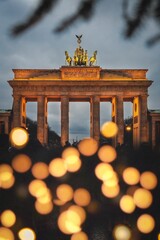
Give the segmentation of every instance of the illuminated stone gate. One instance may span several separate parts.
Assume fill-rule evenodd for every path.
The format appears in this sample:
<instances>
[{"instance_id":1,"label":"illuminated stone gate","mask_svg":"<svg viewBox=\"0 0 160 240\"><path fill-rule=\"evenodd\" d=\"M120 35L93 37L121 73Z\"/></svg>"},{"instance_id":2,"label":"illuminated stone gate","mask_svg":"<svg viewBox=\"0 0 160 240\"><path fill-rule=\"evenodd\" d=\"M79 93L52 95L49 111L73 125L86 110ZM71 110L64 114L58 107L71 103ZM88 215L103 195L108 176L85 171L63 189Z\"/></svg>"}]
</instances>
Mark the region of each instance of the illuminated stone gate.
<instances>
[{"instance_id":1,"label":"illuminated stone gate","mask_svg":"<svg viewBox=\"0 0 160 240\"><path fill-rule=\"evenodd\" d=\"M47 104L49 102L61 101L61 142L63 146L69 138L69 102L75 101L90 102L90 136L98 141L100 136L100 102L103 101L112 103L112 121L116 122L119 129L118 134L114 142L115 146L118 143L122 144L124 141L124 125L123 102L128 101L133 102L133 142L134 146L138 146L140 143L149 141L148 125L147 120L147 107L148 87L153 83L146 78L147 69L103 69L98 66L93 66L96 59L97 50L89 60L87 51L82 49L80 45L81 41L81 36L77 36L79 45L75 52L73 60L69 55L67 51L65 53L68 66L63 66L59 69L14 69L14 78L8 82L13 89L13 127L21 126L26 127L26 103L34 101L38 102L37 119L37 137L42 144L47 144L48 139Z\"/></svg>"},{"instance_id":2,"label":"illuminated stone gate","mask_svg":"<svg viewBox=\"0 0 160 240\"><path fill-rule=\"evenodd\" d=\"M69 101L88 101L90 104L90 136L99 141L100 129L100 101L108 101L112 103L112 121L117 123L119 130L116 142L123 143L124 139L123 101L129 101L133 102L133 139L134 145L138 145L142 142L148 142L147 109L147 105L148 87L153 83L146 78L146 74L147 70L143 69L139 70L116 70L102 69L97 66L85 67L87 66L75 66L77 67L63 66L59 69L53 70L54 69L43 70L31 69L27 70L19 69L14 69L14 79L9 81L9 83L13 89L13 127L21 126L26 127L26 103L30 101L35 101L38 103L37 120L37 137L41 143L47 143L48 136L47 135L48 130L47 117L47 102L61 101L61 141L63 145L69 138Z\"/></svg>"}]
</instances>

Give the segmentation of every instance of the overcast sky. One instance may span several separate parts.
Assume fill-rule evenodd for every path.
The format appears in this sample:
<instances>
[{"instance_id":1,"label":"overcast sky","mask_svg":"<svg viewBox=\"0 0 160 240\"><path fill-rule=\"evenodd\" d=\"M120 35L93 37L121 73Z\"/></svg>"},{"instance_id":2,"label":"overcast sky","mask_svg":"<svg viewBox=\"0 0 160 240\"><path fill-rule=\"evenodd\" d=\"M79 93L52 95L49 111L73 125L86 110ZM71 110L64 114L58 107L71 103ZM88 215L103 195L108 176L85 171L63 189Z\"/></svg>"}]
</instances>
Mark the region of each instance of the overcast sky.
<instances>
[{"instance_id":1,"label":"overcast sky","mask_svg":"<svg viewBox=\"0 0 160 240\"><path fill-rule=\"evenodd\" d=\"M103 68L116 69L131 69L142 68L149 69L147 78L154 81L149 90L148 105L148 109L160 109L160 42L149 49L146 45L146 40L157 32L158 26L152 21L148 21L145 27L140 29L135 37L130 40L126 40L123 35L125 27L125 23L122 14L122 9L121 0L100 0L95 9L95 12L90 21L78 21L64 32L60 34L53 33L53 29L62 21L64 17L68 16L76 10L80 0L61 0L54 10L49 13L41 22L25 32L25 33L13 39L9 33L12 26L25 20L30 15L30 11L36 7L38 0L2 0L0 3L0 109L12 109L12 90L7 82L8 80L13 78L12 68L38 68L58 68L65 64L65 59L64 51L67 50L72 56L77 45L75 34L83 34L82 43L82 47L88 50L90 56L94 50L98 50L98 65ZM72 126L72 131L76 131L77 127L81 132L89 131L89 104L82 104L78 105L74 104L70 104L70 126ZM55 105L49 104L49 123L55 130L60 128L60 108L59 104ZM108 117L107 112L110 112L110 106L103 103L101 106L101 122ZM27 104L27 112L28 116L35 118L36 105ZM84 115L82 116L80 109L83 108ZM126 116L131 113L127 110Z\"/></svg>"}]
</instances>

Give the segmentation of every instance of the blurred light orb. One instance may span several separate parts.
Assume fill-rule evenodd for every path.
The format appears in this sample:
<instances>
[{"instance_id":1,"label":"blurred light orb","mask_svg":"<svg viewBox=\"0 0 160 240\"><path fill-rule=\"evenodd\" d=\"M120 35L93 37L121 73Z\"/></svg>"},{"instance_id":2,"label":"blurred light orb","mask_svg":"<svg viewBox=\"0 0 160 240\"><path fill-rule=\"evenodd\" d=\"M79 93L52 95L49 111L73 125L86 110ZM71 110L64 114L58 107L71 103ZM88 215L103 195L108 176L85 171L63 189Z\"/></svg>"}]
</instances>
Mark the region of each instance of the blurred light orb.
<instances>
[{"instance_id":1,"label":"blurred light orb","mask_svg":"<svg viewBox=\"0 0 160 240\"><path fill-rule=\"evenodd\" d=\"M137 226L140 232L145 233L143 234L147 234L151 232L152 232L153 228L154 230L155 225L155 221L153 217L151 215L147 214L144 214L140 216L137 221Z\"/></svg>"},{"instance_id":2,"label":"blurred light orb","mask_svg":"<svg viewBox=\"0 0 160 240\"><path fill-rule=\"evenodd\" d=\"M19 154L15 156L12 160L12 166L14 170L20 173L22 173L27 172L30 168L32 164L30 157L24 154Z\"/></svg>"},{"instance_id":3,"label":"blurred light orb","mask_svg":"<svg viewBox=\"0 0 160 240\"><path fill-rule=\"evenodd\" d=\"M5 227L0 227L0 240L14 240L15 238L13 232L9 229Z\"/></svg>"},{"instance_id":4,"label":"blurred light orb","mask_svg":"<svg viewBox=\"0 0 160 240\"><path fill-rule=\"evenodd\" d=\"M133 212L134 211L136 207L134 202L133 197L132 197L128 195L124 195L120 200L120 207L122 211L129 214Z\"/></svg>"},{"instance_id":5,"label":"blurred light orb","mask_svg":"<svg viewBox=\"0 0 160 240\"><path fill-rule=\"evenodd\" d=\"M86 217L86 213L84 209L82 207L75 205L71 205L68 210L70 210L74 212L80 217L81 223L81 224L85 221Z\"/></svg>"},{"instance_id":6,"label":"blurred light orb","mask_svg":"<svg viewBox=\"0 0 160 240\"><path fill-rule=\"evenodd\" d=\"M51 189L46 188L45 187L44 192L41 193L43 194L39 194L39 198L38 196L37 201L43 204L46 204L52 200L52 196L50 190Z\"/></svg>"},{"instance_id":7,"label":"blurred light orb","mask_svg":"<svg viewBox=\"0 0 160 240\"><path fill-rule=\"evenodd\" d=\"M64 202L66 202L72 200L74 192L72 187L70 185L66 184L62 184L58 186L56 190L56 194L59 199Z\"/></svg>"},{"instance_id":8,"label":"blurred light orb","mask_svg":"<svg viewBox=\"0 0 160 240\"><path fill-rule=\"evenodd\" d=\"M63 206L66 202L64 202L59 199L54 199L53 201L55 205L59 206Z\"/></svg>"},{"instance_id":9,"label":"blurred light orb","mask_svg":"<svg viewBox=\"0 0 160 240\"><path fill-rule=\"evenodd\" d=\"M10 227L14 225L16 221L16 216L13 211L9 210L6 210L2 212L1 217L1 222L4 227Z\"/></svg>"},{"instance_id":10,"label":"blurred light orb","mask_svg":"<svg viewBox=\"0 0 160 240\"><path fill-rule=\"evenodd\" d=\"M86 233L81 231L81 232L76 233L71 236L71 240L88 240L89 239Z\"/></svg>"},{"instance_id":11,"label":"blurred light orb","mask_svg":"<svg viewBox=\"0 0 160 240\"><path fill-rule=\"evenodd\" d=\"M118 128L117 124L111 121L107 121L109 122L105 122L101 127L101 131L100 129L102 135L107 138L111 138L116 136L118 132Z\"/></svg>"},{"instance_id":12,"label":"blurred light orb","mask_svg":"<svg viewBox=\"0 0 160 240\"><path fill-rule=\"evenodd\" d=\"M8 173L4 173L3 177L3 180L0 180L0 187L4 189L8 189L12 187L13 186L15 182L15 178L12 174ZM6 179L5 181L4 179L5 177Z\"/></svg>"},{"instance_id":13,"label":"blurred light orb","mask_svg":"<svg viewBox=\"0 0 160 240\"><path fill-rule=\"evenodd\" d=\"M34 179L36 180L32 180L30 183L28 189L29 187L29 191L31 195L35 197L39 197L43 195L46 191L47 186L46 186L45 182L44 182L41 180Z\"/></svg>"},{"instance_id":14,"label":"blurred light orb","mask_svg":"<svg viewBox=\"0 0 160 240\"><path fill-rule=\"evenodd\" d=\"M101 209L101 205L99 201L94 200L90 202L90 203L87 207L87 212L91 213L92 214L97 214Z\"/></svg>"},{"instance_id":15,"label":"blurred light orb","mask_svg":"<svg viewBox=\"0 0 160 240\"><path fill-rule=\"evenodd\" d=\"M144 209L149 207L152 203L153 199L152 195L150 191L142 188L138 188L135 192L133 196L134 201L137 207Z\"/></svg>"},{"instance_id":16,"label":"blurred light orb","mask_svg":"<svg viewBox=\"0 0 160 240\"><path fill-rule=\"evenodd\" d=\"M95 174L97 178L103 181L104 181L112 177L113 173L113 169L111 165L107 163L100 163L96 166L95 170Z\"/></svg>"},{"instance_id":17,"label":"blurred light orb","mask_svg":"<svg viewBox=\"0 0 160 240\"><path fill-rule=\"evenodd\" d=\"M13 146L17 148L22 148L27 144L29 139L29 135L27 131L23 128L17 127L13 129L12 129L10 133L10 139L12 146Z\"/></svg>"},{"instance_id":18,"label":"blurred light orb","mask_svg":"<svg viewBox=\"0 0 160 240\"><path fill-rule=\"evenodd\" d=\"M41 202L37 199L35 203L35 208L38 213L42 215L46 215L50 213L53 209L53 203L50 201L43 203Z\"/></svg>"},{"instance_id":19,"label":"blurred light orb","mask_svg":"<svg viewBox=\"0 0 160 240\"><path fill-rule=\"evenodd\" d=\"M64 159L64 164L68 172L77 172L81 167L82 163L80 158L76 156L73 156L70 160L66 159ZM74 157L74 162L73 160Z\"/></svg>"},{"instance_id":20,"label":"blurred light orb","mask_svg":"<svg viewBox=\"0 0 160 240\"><path fill-rule=\"evenodd\" d=\"M85 206L89 205L89 204L91 200L91 196L88 190L84 188L79 188L75 190L74 195L74 201L77 205L81 206Z\"/></svg>"},{"instance_id":21,"label":"blurred light orb","mask_svg":"<svg viewBox=\"0 0 160 240\"><path fill-rule=\"evenodd\" d=\"M109 187L113 187L117 185L119 181L117 174L114 170L112 173L113 173L111 177L104 181L104 184Z\"/></svg>"},{"instance_id":22,"label":"blurred light orb","mask_svg":"<svg viewBox=\"0 0 160 240\"><path fill-rule=\"evenodd\" d=\"M111 146L109 145L105 145L101 147L100 148L98 151L98 155L99 159L103 162L105 162L109 163L115 160L117 156L116 150Z\"/></svg>"},{"instance_id":23,"label":"blurred light orb","mask_svg":"<svg viewBox=\"0 0 160 240\"><path fill-rule=\"evenodd\" d=\"M113 231L113 235L115 240L130 240L131 238L131 232L130 228L124 225L118 225L114 227Z\"/></svg>"},{"instance_id":24,"label":"blurred light orb","mask_svg":"<svg viewBox=\"0 0 160 240\"><path fill-rule=\"evenodd\" d=\"M101 189L104 196L110 198L114 198L119 194L120 190L120 188L118 184L112 187L108 187L107 185L103 183Z\"/></svg>"},{"instance_id":25,"label":"blurred light orb","mask_svg":"<svg viewBox=\"0 0 160 240\"><path fill-rule=\"evenodd\" d=\"M32 167L31 171L33 176L38 179L44 179L48 177L49 175L48 165L46 163L42 162L37 162L39 163L35 163Z\"/></svg>"},{"instance_id":26,"label":"blurred light orb","mask_svg":"<svg viewBox=\"0 0 160 240\"><path fill-rule=\"evenodd\" d=\"M78 149L82 155L83 154L85 156L90 156L94 155L97 151L98 150L98 146L99 146L97 141L95 139L91 138L84 138L84 139L80 141L78 145Z\"/></svg>"},{"instance_id":27,"label":"blurred light orb","mask_svg":"<svg viewBox=\"0 0 160 240\"><path fill-rule=\"evenodd\" d=\"M81 231L80 224L80 217L75 213L71 211L68 210L63 212L59 215L58 220L58 226L61 231L66 234L71 234Z\"/></svg>"},{"instance_id":28,"label":"blurred light orb","mask_svg":"<svg viewBox=\"0 0 160 240\"><path fill-rule=\"evenodd\" d=\"M150 171L145 171L147 172L143 172L140 177L140 183L143 188L150 190L154 189L157 185L158 181L157 177L154 173Z\"/></svg>"},{"instance_id":29,"label":"blurred light orb","mask_svg":"<svg viewBox=\"0 0 160 240\"><path fill-rule=\"evenodd\" d=\"M140 178L140 174L138 170L136 168L132 167L130 167L126 168L123 172L123 180L129 185L134 185L138 183L139 183Z\"/></svg>"},{"instance_id":30,"label":"blurred light orb","mask_svg":"<svg viewBox=\"0 0 160 240\"><path fill-rule=\"evenodd\" d=\"M62 154L62 158L66 160L71 163L74 163L75 159L80 157L80 154L78 150L74 147L67 147L67 148L63 150Z\"/></svg>"},{"instance_id":31,"label":"blurred light orb","mask_svg":"<svg viewBox=\"0 0 160 240\"><path fill-rule=\"evenodd\" d=\"M19 238L22 240L35 240L36 238L35 232L31 229L29 228L25 228L21 229L18 233Z\"/></svg>"},{"instance_id":32,"label":"blurred light orb","mask_svg":"<svg viewBox=\"0 0 160 240\"><path fill-rule=\"evenodd\" d=\"M61 177L65 175L67 171L67 169L64 163L64 160L61 158L56 158L52 160L49 165L49 171L52 176L57 177Z\"/></svg>"}]
</instances>

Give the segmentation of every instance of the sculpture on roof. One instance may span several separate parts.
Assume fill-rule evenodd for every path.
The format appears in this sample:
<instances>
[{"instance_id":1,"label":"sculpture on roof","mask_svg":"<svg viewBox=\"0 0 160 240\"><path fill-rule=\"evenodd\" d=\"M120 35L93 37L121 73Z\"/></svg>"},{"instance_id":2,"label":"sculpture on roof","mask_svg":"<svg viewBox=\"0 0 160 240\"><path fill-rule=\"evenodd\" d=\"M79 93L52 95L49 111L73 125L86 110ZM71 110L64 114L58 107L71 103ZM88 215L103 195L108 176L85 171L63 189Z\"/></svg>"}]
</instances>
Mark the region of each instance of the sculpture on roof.
<instances>
[{"instance_id":1,"label":"sculpture on roof","mask_svg":"<svg viewBox=\"0 0 160 240\"><path fill-rule=\"evenodd\" d=\"M82 35L76 35L77 39L78 46L75 51L74 54L73 58L69 56L68 52L66 50L65 53L66 57L66 61L65 61L67 65L72 66L93 66L96 62L97 51L94 51L93 55L92 55L89 60L88 55L88 54L87 50L84 50L81 46L81 41Z\"/></svg>"}]
</instances>

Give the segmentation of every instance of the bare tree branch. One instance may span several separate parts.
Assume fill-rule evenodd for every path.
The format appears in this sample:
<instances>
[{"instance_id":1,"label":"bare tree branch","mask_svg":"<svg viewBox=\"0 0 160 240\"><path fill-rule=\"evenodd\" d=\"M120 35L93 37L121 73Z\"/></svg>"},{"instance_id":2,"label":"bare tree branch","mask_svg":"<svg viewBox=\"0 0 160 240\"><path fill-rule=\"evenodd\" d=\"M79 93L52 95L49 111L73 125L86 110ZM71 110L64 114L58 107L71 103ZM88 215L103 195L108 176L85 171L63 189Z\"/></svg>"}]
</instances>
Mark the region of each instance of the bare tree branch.
<instances>
[{"instance_id":1,"label":"bare tree branch","mask_svg":"<svg viewBox=\"0 0 160 240\"><path fill-rule=\"evenodd\" d=\"M41 1L38 7L37 8L29 18L28 20L27 18L27 21L14 27L13 27L11 32L13 36L15 36L23 32L35 24L43 18L56 4L58 0L41 0Z\"/></svg>"}]
</instances>

